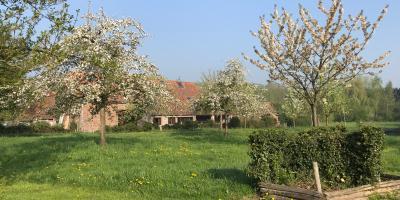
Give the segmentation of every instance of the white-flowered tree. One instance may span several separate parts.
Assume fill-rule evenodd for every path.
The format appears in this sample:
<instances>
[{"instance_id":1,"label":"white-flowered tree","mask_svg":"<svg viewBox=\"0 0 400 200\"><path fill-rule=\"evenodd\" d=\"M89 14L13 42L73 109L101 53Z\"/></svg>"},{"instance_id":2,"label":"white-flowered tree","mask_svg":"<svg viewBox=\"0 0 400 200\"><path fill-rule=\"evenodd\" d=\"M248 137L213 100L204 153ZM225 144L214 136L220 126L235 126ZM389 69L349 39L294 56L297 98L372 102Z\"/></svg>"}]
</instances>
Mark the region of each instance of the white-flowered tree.
<instances>
[{"instance_id":1,"label":"white-flowered tree","mask_svg":"<svg viewBox=\"0 0 400 200\"><path fill-rule=\"evenodd\" d=\"M382 11L374 22L369 22L362 11L355 15L346 17L344 13L344 8L341 0L330 0L330 8L325 8L324 3L320 0L318 5L323 17L319 20L311 15L309 11L300 5L299 10L300 19L295 19L284 7L279 14L277 7L271 16L271 20L266 20L264 16L260 18L261 24L261 28L256 32L252 34L258 38L263 51L258 50L258 48L254 47L255 52L259 59L253 59L246 57L254 64L260 68L267 71L271 80L282 83L293 90L299 98L304 99L308 104L312 113L312 118L313 126L318 126L317 113L317 106L326 93L329 85L333 83L339 87L343 87L349 81L360 75L374 73L388 64L384 61L389 52L383 54L377 58L369 61L363 57L367 44L371 39L387 10L387 5Z\"/></svg>"},{"instance_id":2,"label":"white-flowered tree","mask_svg":"<svg viewBox=\"0 0 400 200\"><path fill-rule=\"evenodd\" d=\"M261 97L256 94L254 85L251 84L246 81L245 73L245 69L239 61L234 59L227 62L227 64L223 70L219 71L213 76L209 76L203 80L201 94L194 104L201 109L215 113L219 113L225 120L225 125L224 134L227 135L228 131L228 116L234 115L244 117L260 116L262 110L266 114L272 114L271 106L268 106L268 102L263 102Z\"/></svg>"},{"instance_id":3,"label":"white-flowered tree","mask_svg":"<svg viewBox=\"0 0 400 200\"><path fill-rule=\"evenodd\" d=\"M292 120L292 123L295 128L296 125L296 120L301 116L305 114L305 102L301 99L299 99L297 95L295 95L293 91L289 89L285 97L281 106L283 112L286 116L287 117Z\"/></svg>"},{"instance_id":4,"label":"white-flowered tree","mask_svg":"<svg viewBox=\"0 0 400 200\"><path fill-rule=\"evenodd\" d=\"M106 144L105 133L106 114L116 102L122 101L141 108L152 107L157 100L156 98L161 97L166 93L156 67L147 61L146 57L137 54L137 48L145 34L140 24L130 18L120 19L114 19L107 17L101 9L98 14L89 13L85 15L86 23L74 29L72 33L62 39L58 46L58 56L41 67L34 76L25 81L25 87L21 88L18 95L21 104L32 105L32 100L36 101L46 95L54 93L56 97L56 107L62 112L72 115L80 110L83 105L90 105L90 112L94 115L99 113L100 119L100 145ZM25 95L28 90L30 95Z\"/></svg>"},{"instance_id":5,"label":"white-flowered tree","mask_svg":"<svg viewBox=\"0 0 400 200\"><path fill-rule=\"evenodd\" d=\"M217 84L216 86L217 80L217 73L211 72L207 73L209 74L203 74L201 84L200 82L201 91L201 95L199 95L196 99L195 98L193 103L195 111L203 113L211 113L211 120L215 122L215 118L218 114L219 115L220 123L220 129L222 129L222 114L219 102L219 98Z\"/></svg>"},{"instance_id":6,"label":"white-flowered tree","mask_svg":"<svg viewBox=\"0 0 400 200\"><path fill-rule=\"evenodd\" d=\"M4 121L15 120L20 115L22 110L17 107L13 99L8 98L21 85L24 78L37 66L42 64L47 61L49 57L52 57L53 47L63 36L71 31L75 22L75 17L70 14L68 2L65 0L53 1L55 0L32 0L28 1L0 0L0 121Z\"/></svg>"}]
</instances>

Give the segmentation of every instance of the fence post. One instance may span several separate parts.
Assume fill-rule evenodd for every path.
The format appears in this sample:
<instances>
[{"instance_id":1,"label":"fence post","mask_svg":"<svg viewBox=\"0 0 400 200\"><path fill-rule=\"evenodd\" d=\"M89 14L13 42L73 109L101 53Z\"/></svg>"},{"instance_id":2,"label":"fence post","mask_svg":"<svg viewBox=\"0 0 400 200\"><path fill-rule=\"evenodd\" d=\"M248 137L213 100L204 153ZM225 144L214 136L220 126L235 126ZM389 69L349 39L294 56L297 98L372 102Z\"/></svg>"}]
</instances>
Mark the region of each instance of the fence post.
<instances>
[{"instance_id":1,"label":"fence post","mask_svg":"<svg viewBox=\"0 0 400 200\"><path fill-rule=\"evenodd\" d=\"M320 177L319 172L318 164L317 162L313 162L313 167L315 180L317 188L317 191L322 194L322 189L320 181Z\"/></svg>"}]
</instances>

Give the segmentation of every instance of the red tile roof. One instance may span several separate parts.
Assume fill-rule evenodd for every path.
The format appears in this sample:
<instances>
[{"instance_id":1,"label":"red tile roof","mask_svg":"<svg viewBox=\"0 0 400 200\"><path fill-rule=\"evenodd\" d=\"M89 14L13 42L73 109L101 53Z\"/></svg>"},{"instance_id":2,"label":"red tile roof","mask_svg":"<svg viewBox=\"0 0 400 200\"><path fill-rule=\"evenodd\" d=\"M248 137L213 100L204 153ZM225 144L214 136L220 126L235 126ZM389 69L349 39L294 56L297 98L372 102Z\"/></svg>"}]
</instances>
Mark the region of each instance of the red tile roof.
<instances>
[{"instance_id":1,"label":"red tile roof","mask_svg":"<svg viewBox=\"0 0 400 200\"><path fill-rule=\"evenodd\" d=\"M171 108L164 114L169 115L179 115L183 116L188 115L193 115L195 114L194 110L192 106L192 101L199 95L200 91L200 87L194 83L192 82L187 82L171 80L167 80L166 83L167 87L170 91L175 97L178 101L179 102L171 102L171 106L168 106Z\"/></svg>"},{"instance_id":2,"label":"red tile roof","mask_svg":"<svg viewBox=\"0 0 400 200\"><path fill-rule=\"evenodd\" d=\"M194 83L192 82L184 82L180 81L168 80L167 82L167 86L171 91L179 100L184 101L191 100L195 98L200 92L200 87Z\"/></svg>"},{"instance_id":3,"label":"red tile roof","mask_svg":"<svg viewBox=\"0 0 400 200\"><path fill-rule=\"evenodd\" d=\"M200 87L192 82L186 82L171 80L167 80L166 83L167 87L171 92L177 99L179 103L173 102L171 106L171 110L164 114L168 115L193 115L194 111L192 108L192 102L200 92ZM20 118L25 121L28 121L36 119L51 119L56 117L48 112L55 106L55 95L49 95L44 98L42 102L37 104L31 108L25 111ZM124 102L121 97L113 98L116 104L120 104Z\"/></svg>"}]
</instances>

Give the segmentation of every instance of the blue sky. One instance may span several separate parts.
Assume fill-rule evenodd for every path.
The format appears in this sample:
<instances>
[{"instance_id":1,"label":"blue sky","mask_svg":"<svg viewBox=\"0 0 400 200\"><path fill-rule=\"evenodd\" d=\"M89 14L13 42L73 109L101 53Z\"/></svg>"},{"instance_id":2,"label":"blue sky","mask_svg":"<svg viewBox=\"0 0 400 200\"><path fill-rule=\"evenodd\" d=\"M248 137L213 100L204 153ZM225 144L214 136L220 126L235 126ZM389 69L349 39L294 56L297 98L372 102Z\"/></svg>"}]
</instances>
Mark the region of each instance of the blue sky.
<instances>
[{"instance_id":1,"label":"blue sky","mask_svg":"<svg viewBox=\"0 0 400 200\"><path fill-rule=\"evenodd\" d=\"M248 79L253 82L264 83L267 79L267 74L242 59L241 53L253 56L252 47L258 44L256 38L250 35L250 30L255 31L259 28L259 16L268 15L272 12L275 4L280 7L284 7L296 15L299 2L310 10L316 17L318 12L316 8L317 0L231 0L170 0L166 1L158 0L92 0L92 10L96 11L102 6L106 14L115 18L130 17L139 21L143 25L146 32L149 36L144 40L140 52L149 56L150 60L159 67L162 74L170 79L179 79L187 81L199 81L202 73L222 68L227 60L234 58L241 58L248 71ZM370 60L387 50L393 51L388 59L392 63L382 71L381 77L385 82L392 81L396 87L400 87L400 6L400 0L344 0L345 14L354 14L360 10L364 10L369 20L374 20L386 4L390 5L388 14L380 26L365 53L365 58ZM70 0L71 9L81 9L81 15L88 11L88 1L80 0Z\"/></svg>"}]
</instances>

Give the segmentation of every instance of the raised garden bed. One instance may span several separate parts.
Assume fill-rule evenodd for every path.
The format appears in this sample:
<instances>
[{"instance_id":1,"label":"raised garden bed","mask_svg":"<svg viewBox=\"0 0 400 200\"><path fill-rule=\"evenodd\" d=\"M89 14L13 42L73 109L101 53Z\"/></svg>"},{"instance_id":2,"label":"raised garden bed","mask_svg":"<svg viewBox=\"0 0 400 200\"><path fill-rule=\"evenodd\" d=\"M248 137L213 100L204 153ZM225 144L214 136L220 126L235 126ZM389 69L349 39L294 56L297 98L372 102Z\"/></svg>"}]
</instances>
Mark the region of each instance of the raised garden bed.
<instances>
[{"instance_id":1,"label":"raised garden bed","mask_svg":"<svg viewBox=\"0 0 400 200\"><path fill-rule=\"evenodd\" d=\"M261 196L266 196L273 197L277 200L291 199L306 200L317 200L321 199L332 200L357 200L368 199L369 196L376 194L382 194L395 191L400 189L400 177L398 176L387 175L383 177L393 180L389 180L377 183L376 185L366 185L358 187L335 191L329 192L325 192L321 194L316 191L293 187L268 183L259 183L260 190Z\"/></svg>"}]
</instances>

